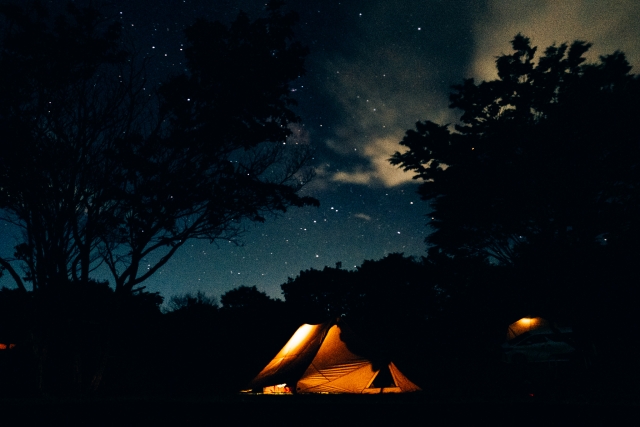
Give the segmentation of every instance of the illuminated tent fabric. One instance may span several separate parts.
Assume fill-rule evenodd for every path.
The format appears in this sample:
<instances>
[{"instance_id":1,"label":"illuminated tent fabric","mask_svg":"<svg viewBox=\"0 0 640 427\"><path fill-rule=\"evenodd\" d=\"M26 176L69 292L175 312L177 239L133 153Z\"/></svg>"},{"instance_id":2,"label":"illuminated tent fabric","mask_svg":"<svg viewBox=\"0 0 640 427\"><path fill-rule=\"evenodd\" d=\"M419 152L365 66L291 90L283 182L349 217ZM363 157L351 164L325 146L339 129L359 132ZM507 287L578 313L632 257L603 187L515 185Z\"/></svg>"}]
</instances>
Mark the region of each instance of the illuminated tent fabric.
<instances>
[{"instance_id":1,"label":"illuminated tent fabric","mask_svg":"<svg viewBox=\"0 0 640 427\"><path fill-rule=\"evenodd\" d=\"M508 326L507 335L507 340L512 339L524 333L543 328L547 328L550 326L548 321L542 318L538 317L532 318L522 318Z\"/></svg>"},{"instance_id":2,"label":"illuminated tent fabric","mask_svg":"<svg viewBox=\"0 0 640 427\"><path fill-rule=\"evenodd\" d=\"M318 351L330 324L324 323L325 324L314 325L304 324L299 328L275 357L271 361L252 381L249 385L249 388L254 389L281 384L294 384L301 376L309 365Z\"/></svg>"},{"instance_id":3,"label":"illuminated tent fabric","mask_svg":"<svg viewBox=\"0 0 640 427\"><path fill-rule=\"evenodd\" d=\"M261 389L265 392L276 392L284 390L282 384L296 385L296 393L355 393L359 394L380 393L399 393L421 390L402 374L392 362L378 366L370 360L353 352L357 342L352 332L338 322L329 322L317 325L302 325L283 348L249 385L250 390Z\"/></svg>"}]
</instances>

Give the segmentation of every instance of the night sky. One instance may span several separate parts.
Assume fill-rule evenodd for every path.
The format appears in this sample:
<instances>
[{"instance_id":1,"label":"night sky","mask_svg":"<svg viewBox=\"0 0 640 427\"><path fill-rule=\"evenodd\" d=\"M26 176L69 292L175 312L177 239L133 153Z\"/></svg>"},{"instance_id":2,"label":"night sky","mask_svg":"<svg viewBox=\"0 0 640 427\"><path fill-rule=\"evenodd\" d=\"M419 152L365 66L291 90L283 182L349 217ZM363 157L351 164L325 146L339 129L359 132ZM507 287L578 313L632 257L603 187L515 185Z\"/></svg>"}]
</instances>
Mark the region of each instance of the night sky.
<instances>
[{"instance_id":1,"label":"night sky","mask_svg":"<svg viewBox=\"0 0 640 427\"><path fill-rule=\"evenodd\" d=\"M287 2L286 9L295 9L301 17L296 29L296 38L311 49L306 64L307 74L293 84L302 121L294 137L315 147L316 178L301 191L320 200L320 208L291 209L277 218L269 218L265 224L248 224L240 246L227 242L194 241L185 245L156 275L143 284L151 291L158 291L165 297L199 290L217 296L240 285L255 286L273 297L281 297L280 285L303 270L342 263L343 268L352 269L368 259L377 260L394 251L417 256L426 255L425 237L428 233L428 205L419 199L412 176L390 165L387 158L401 148L398 143L418 119L454 124L457 115L447 108L450 85L460 83L463 78L490 79L495 76L494 60L497 55L510 52L510 40L519 32L531 38L541 53L549 44L583 40L593 43L589 59L621 49L632 65L640 65L640 4L637 0L583 1L442 0L362 1L297 0ZM150 72L156 81L184 70L182 30L199 18L230 22L241 8L254 18L260 15L266 1L179 0L92 1L94 5L104 4L104 13L119 18L141 53L153 56ZM10 255L15 242L9 225L3 225L1 255ZM3 277L0 285L13 286L9 277ZM81 6L89 1L75 1Z\"/></svg>"}]
</instances>

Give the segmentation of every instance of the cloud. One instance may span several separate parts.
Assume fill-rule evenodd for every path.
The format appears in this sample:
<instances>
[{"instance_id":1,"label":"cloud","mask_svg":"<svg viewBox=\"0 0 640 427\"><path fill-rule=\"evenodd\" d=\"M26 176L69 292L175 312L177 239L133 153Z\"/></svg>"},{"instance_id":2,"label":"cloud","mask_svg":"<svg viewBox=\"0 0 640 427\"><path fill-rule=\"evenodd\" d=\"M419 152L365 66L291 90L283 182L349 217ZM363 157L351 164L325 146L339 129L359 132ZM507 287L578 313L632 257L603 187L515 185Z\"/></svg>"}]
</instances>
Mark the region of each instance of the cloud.
<instances>
[{"instance_id":1,"label":"cloud","mask_svg":"<svg viewBox=\"0 0 640 427\"><path fill-rule=\"evenodd\" d=\"M373 219L370 216L363 213L356 213L354 216L354 217L362 219L366 221L370 221Z\"/></svg>"},{"instance_id":2,"label":"cloud","mask_svg":"<svg viewBox=\"0 0 640 427\"><path fill-rule=\"evenodd\" d=\"M325 127L313 135L315 143L321 138L317 159L322 159L321 172L316 175L316 187L330 188L338 183L376 187L394 187L416 181L412 179L413 174L391 165L388 159L397 151L402 151L401 141L407 130L414 129L416 121L427 120L443 123L456 122L456 113L448 108L450 85L460 82L473 51L472 20L478 8L474 4L452 7L444 1L428 0L403 2L364 2L354 9L344 3L339 9L346 13L343 17L350 25L342 29L339 36L328 26L324 26L325 35L312 40L315 47L310 56L312 76L323 76L313 84L322 93L317 102L329 110L316 115ZM322 45L331 39L331 44Z\"/></svg>"},{"instance_id":3,"label":"cloud","mask_svg":"<svg viewBox=\"0 0 640 427\"><path fill-rule=\"evenodd\" d=\"M310 145L310 136L308 131L302 126L298 123L290 123L289 126L291 133L287 139L287 144L302 145Z\"/></svg>"},{"instance_id":4,"label":"cloud","mask_svg":"<svg viewBox=\"0 0 640 427\"><path fill-rule=\"evenodd\" d=\"M495 57L511 51L510 41L518 32L532 39L533 45L538 46L538 55L542 54L545 48L553 44L570 43L577 39L590 42L594 44L587 58L591 62L597 61L599 55L610 54L617 50L624 51L631 64L640 65L640 25L640 3L636 0L618 0L602 1L582 0L568 1L546 0L532 0L525 2L516 2L509 0L490 0L487 5L486 12L479 17L474 28L475 46L474 59L468 72L470 76L485 80L496 79Z\"/></svg>"},{"instance_id":5,"label":"cloud","mask_svg":"<svg viewBox=\"0 0 640 427\"><path fill-rule=\"evenodd\" d=\"M327 83L327 88L344 113L345 120L335 129L335 138L326 141L327 148L343 156L357 156L356 166L326 174L330 181L371 186L393 187L411 182L421 182L412 179L413 174L391 165L388 160L396 151L403 151L399 143L407 130L414 127L415 121L427 119L441 124L457 122L456 113L447 107L447 94L439 84L447 78L449 83L460 83L464 73L463 69L446 71L446 66L434 51L427 55L379 44L356 58L343 59L337 58L327 64L326 72L335 76ZM553 44L570 43L577 39L594 43L587 60L596 61L598 56L620 50L625 52L631 64L640 63L640 25L640 2L636 0L608 1L596 2L588 0L561 2L554 0L536 0L525 2L514 2L510 0L489 0L483 13L478 13L472 26L475 46L467 66L467 74L485 80L496 78L495 57L510 51L510 41L518 32L530 37L541 55L546 47Z\"/></svg>"},{"instance_id":6,"label":"cloud","mask_svg":"<svg viewBox=\"0 0 640 427\"><path fill-rule=\"evenodd\" d=\"M320 164L313 169L315 174L312 180L306 184L301 190L301 194L306 195L314 195L319 191L323 191L328 189L330 182L330 174L327 170L327 164Z\"/></svg>"},{"instance_id":7,"label":"cloud","mask_svg":"<svg viewBox=\"0 0 640 427\"><path fill-rule=\"evenodd\" d=\"M329 181L376 187L393 187L414 181L412 175L389 163L389 158L397 151L402 151L403 147L399 144L407 130L414 128L416 120L428 120L446 122L454 120L452 112L447 107L447 96L433 87L432 82L436 77L434 66L423 58L400 53L388 47L379 47L371 50L359 58L336 59L325 64L327 73L333 77L326 83L328 92L341 112L342 120L334 128L333 137L325 139L326 148L343 157L342 168L327 175Z\"/></svg>"},{"instance_id":8,"label":"cloud","mask_svg":"<svg viewBox=\"0 0 640 427\"><path fill-rule=\"evenodd\" d=\"M338 171L331 176L331 180L344 183L390 187L394 187L403 184L416 181L412 179L413 174L405 172L402 169L390 164L389 159L395 151L402 151L399 143L400 137L389 137L385 138L379 138L365 144L359 155L368 160L368 167L358 167L349 171Z\"/></svg>"}]
</instances>

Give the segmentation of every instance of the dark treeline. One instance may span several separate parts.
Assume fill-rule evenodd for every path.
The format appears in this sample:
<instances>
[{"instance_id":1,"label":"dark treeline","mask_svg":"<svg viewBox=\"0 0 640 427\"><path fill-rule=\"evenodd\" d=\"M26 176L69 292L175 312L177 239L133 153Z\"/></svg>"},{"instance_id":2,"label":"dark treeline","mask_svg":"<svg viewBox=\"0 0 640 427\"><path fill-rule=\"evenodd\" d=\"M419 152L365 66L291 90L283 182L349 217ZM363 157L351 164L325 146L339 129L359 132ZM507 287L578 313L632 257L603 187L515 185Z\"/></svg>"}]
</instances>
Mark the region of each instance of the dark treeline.
<instances>
[{"instance_id":1,"label":"dark treeline","mask_svg":"<svg viewBox=\"0 0 640 427\"><path fill-rule=\"evenodd\" d=\"M416 123L416 128L408 131L401 144L409 150L394 155L390 162L416 174L422 198L430 202L429 225L434 231L426 239L429 246L429 261L441 266L450 265L449 275L462 274L468 282L459 282L445 292L452 297L445 318L458 323L459 338L467 341L465 330L479 337L483 331L522 317L542 316L558 324L571 325L587 365L596 353L599 368L578 378L596 381L598 390L628 390L637 379L639 366L636 360L640 323L634 313L639 302L635 270L640 263L638 216L640 209L640 140L635 123L640 111L640 80L621 51L601 56L595 63L587 63L585 55L592 45L583 41L549 46L542 52L520 33L512 41L512 53L496 57L497 79L477 83L471 78L453 87L449 106L460 113L460 123L453 126L438 124L428 120ZM583 381L571 380L583 387Z\"/></svg>"},{"instance_id":2,"label":"dark treeline","mask_svg":"<svg viewBox=\"0 0 640 427\"><path fill-rule=\"evenodd\" d=\"M6 394L88 394L102 390L123 393L172 389L172 378L185 376L179 371L166 371L164 361L181 348L187 349L193 336L165 328L159 307L163 297L145 290L144 281L153 275L190 239L238 241L247 223L260 221L293 207L319 204L314 198L300 196L298 192L314 173L307 165L312 151L307 144L286 144L298 121L289 84L305 73L303 62L308 50L292 39L296 14L283 11L279 1L266 4L262 16L252 20L242 12L229 24L199 20L184 30L184 69L169 77L152 73L151 58L141 55L117 17L72 1L56 16L43 1L0 2L0 218L10 229L16 242L13 253L0 255L0 273L12 279L15 289L2 289L1 368L11 384ZM111 283L97 283L91 278L97 268L107 269ZM241 334L243 318L239 317L220 330ZM247 360L250 353L238 351L237 360ZM228 338L209 336L211 344ZM176 361L185 369L195 362ZM228 344L229 353L240 347ZM163 385L149 378L164 378ZM183 390L177 379L173 388Z\"/></svg>"},{"instance_id":3,"label":"dark treeline","mask_svg":"<svg viewBox=\"0 0 640 427\"><path fill-rule=\"evenodd\" d=\"M581 280L579 293L570 298L562 293L574 293L572 283L548 296L549 290L524 284L519 271L470 260L415 258L392 254L378 261L366 261L354 271L345 270L337 266L306 270L282 285L285 301L273 299L253 287L240 287L223 294L219 301L202 293L173 296L161 311L161 298L153 294L138 293L122 299L105 284L95 283L79 291L67 285L44 295L5 289L0 292L3 339L16 347L1 351L5 396L62 395L191 397L236 394L267 364L302 323L316 323L339 316L357 332L377 360L392 359L408 376L435 398L519 397L536 386L586 398L631 393L638 374L635 361L636 344L629 342L638 326L625 311L632 311L638 299L621 290L622 285L603 291L600 282L605 275L619 283L622 275L609 275L603 264L593 264L589 271L601 275ZM507 325L523 316L542 316L575 328L579 348L574 360L560 367L537 363L525 370L523 366L503 364L499 346L505 339ZM580 310L571 310L573 300Z\"/></svg>"},{"instance_id":4,"label":"dark treeline","mask_svg":"<svg viewBox=\"0 0 640 427\"><path fill-rule=\"evenodd\" d=\"M161 311L162 297L143 292L122 297L102 282L76 289L70 284L49 287L47 292L24 293L19 290L2 289L0 296L4 340L16 344L12 350L0 352L3 371L10 380L4 389L7 396L43 394L118 396L125 395L188 396L237 393L263 368L302 323L317 323L341 316L376 353L376 360L391 358L420 383L433 383L433 363L439 366L451 355L465 354L465 350L482 341L470 333L467 340L441 339L459 325L440 330L449 310L448 289L461 289L469 278L456 274L449 278L447 272L427 261L392 254L379 261L365 261L357 270L349 271L340 267L304 271L281 286L286 301L273 299L253 287L240 287L223 294L219 301L200 292L171 297ZM504 335L505 325L495 321L492 342L480 344L486 349ZM474 355L482 354L482 348L474 348Z\"/></svg>"}]
</instances>

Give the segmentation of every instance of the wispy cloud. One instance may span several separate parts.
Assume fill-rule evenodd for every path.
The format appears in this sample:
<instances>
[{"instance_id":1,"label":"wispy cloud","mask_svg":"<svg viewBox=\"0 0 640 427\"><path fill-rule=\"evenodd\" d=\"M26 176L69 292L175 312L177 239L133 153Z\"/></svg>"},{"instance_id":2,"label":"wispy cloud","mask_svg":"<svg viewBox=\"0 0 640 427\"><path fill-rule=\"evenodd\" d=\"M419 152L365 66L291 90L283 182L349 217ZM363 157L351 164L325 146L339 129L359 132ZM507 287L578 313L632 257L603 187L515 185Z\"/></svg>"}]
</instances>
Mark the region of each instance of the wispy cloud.
<instances>
[{"instance_id":1,"label":"wispy cloud","mask_svg":"<svg viewBox=\"0 0 640 427\"><path fill-rule=\"evenodd\" d=\"M593 43L588 59L595 62L599 55L612 53L617 50L624 51L631 64L640 65L640 46L637 42L640 38L640 3L636 0L616 0L606 1L576 0L572 1L538 0L523 2L516 2L509 0L489 0L486 12L479 17L474 27L475 43L474 61L468 75L484 80L496 78L495 57L501 54L511 52L509 42L518 32L532 39L532 43L539 47L538 54L542 54L545 48L553 44L570 43L577 39Z\"/></svg>"},{"instance_id":2,"label":"wispy cloud","mask_svg":"<svg viewBox=\"0 0 640 427\"><path fill-rule=\"evenodd\" d=\"M371 216L367 215L363 213L355 213L357 214L353 215L354 217L362 219L366 221L370 221L372 220Z\"/></svg>"},{"instance_id":3,"label":"wispy cloud","mask_svg":"<svg viewBox=\"0 0 640 427\"><path fill-rule=\"evenodd\" d=\"M338 36L331 26L324 25L322 37L313 38L316 54L312 48L312 67L316 76L323 76L315 82L327 99L326 106L332 110L324 114L335 117L328 132L325 126L321 141L313 140L328 152L318 157L331 164L323 166L315 181L324 180L324 186L337 182L374 187L393 187L412 182L412 175L390 165L388 159L402 148L399 143L408 129L414 129L416 121L426 119L445 123L456 121L455 113L448 108L449 86L461 81L473 51L472 23L480 7L474 2L442 2L438 0L383 2L330 3L345 14L342 18L351 25L343 28Z\"/></svg>"},{"instance_id":4,"label":"wispy cloud","mask_svg":"<svg viewBox=\"0 0 640 427\"><path fill-rule=\"evenodd\" d=\"M340 40L339 49L326 48L315 64L315 71L324 78L317 83L330 101L331 114L338 117L319 142L330 154L322 159L331 159L330 164L323 165L315 180L318 187L341 183L374 187L393 187L413 182L412 175L390 165L387 159L402 148L399 143L408 129L413 129L417 120L429 120L443 124L457 122L457 112L448 108L450 85L460 83L465 76L488 80L495 78L495 58L511 49L509 42L518 32L526 35L540 48L539 55L547 46L579 39L594 43L588 60L597 60L598 56L620 50L624 51L632 64L640 64L640 0L590 1L531 0L526 2L507 0L489 0L485 2L470 2L454 7L448 2L422 1L389 7L387 3L375 2Z\"/></svg>"},{"instance_id":5,"label":"wispy cloud","mask_svg":"<svg viewBox=\"0 0 640 427\"><path fill-rule=\"evenodd\" d=\"M398 138L391 137L374 139L373 141L365 143L363 148L360 152L362 157L368 160L367 167L357 167L352 170L344 171L338 171L331 176L331 180L346 183L377 186L392 187L411 182L417 182L412 179L413 174L404 172L401 168L393 166L389 163L389 159L394 152L398 151L400 147L398 143L401 139L399 134Z\"/></svg>"},{"instance_id":6,"label":"wispy cloud","mask_svg":"<svg viewBox=\"0 0 640 427\"><path fill-rule=\"evenodd\" d=\"M413 128L416 121L423 120L428 117L432 120L449 120L453 118L447 107L447 95L433 89L431 82L436 74L432 72L434 65L412 56L407 52L402 54L382 47L357 59L342 59L327 63L327 72L334 77L327 83L327 89L342 112L343 121L334 128L334 137L325 141L325 146L335 153L355 159L350 167L328 175L330 181L371 186L393 187L414 181L412 175L389 163L389 158L397 151L403 151L399 143L407 130Z\"/></svg>"}]
</instances>

